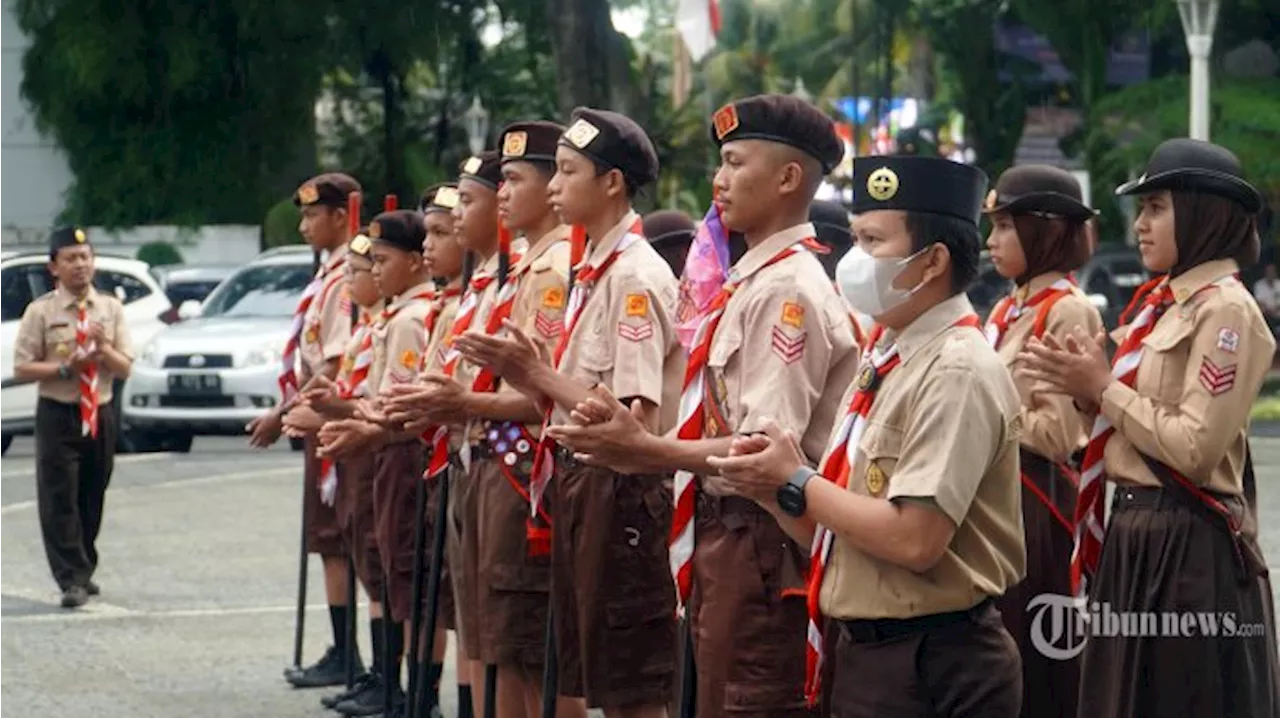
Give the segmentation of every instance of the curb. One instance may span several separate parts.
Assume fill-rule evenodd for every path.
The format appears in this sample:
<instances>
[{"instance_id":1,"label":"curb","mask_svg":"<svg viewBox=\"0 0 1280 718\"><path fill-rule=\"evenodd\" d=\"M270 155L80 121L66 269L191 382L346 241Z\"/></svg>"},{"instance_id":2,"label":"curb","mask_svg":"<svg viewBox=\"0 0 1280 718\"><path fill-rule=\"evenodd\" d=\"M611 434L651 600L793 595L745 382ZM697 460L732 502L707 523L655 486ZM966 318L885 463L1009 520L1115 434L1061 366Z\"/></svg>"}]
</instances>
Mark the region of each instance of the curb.
<instances>
[{"instance_id":1,"label":"curb","mask_svg":"<svg viewBox=\"0 0 1280 718\"><path fill-rule=\"evenodd\" d=\"M1265 420L1251 422L1249 435L1252 437L1267 438L1280 438L1280 421L1272 420Z\"/></svg>"}]
</instances>

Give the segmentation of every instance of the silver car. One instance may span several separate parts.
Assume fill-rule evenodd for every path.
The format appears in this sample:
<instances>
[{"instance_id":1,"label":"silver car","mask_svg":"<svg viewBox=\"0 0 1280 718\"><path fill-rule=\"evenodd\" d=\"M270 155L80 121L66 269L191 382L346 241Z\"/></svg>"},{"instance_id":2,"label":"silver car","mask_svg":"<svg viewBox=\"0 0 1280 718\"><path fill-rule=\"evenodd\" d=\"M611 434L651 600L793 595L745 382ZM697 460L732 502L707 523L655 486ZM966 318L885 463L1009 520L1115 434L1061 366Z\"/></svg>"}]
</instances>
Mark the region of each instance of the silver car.
<instances>
[{"instance_id":1,"label":"silver car","mask_svg":"<svg viewBox=\"0 0 1280 718\"><path fill-rule=\"evenodd\" d=\"M313 275L313 255L306 247L289 247L268 251L221 282L202 304L186 301L178 311L184 320L165 329L139 351L121 408L128 423L172 450L189 451L192 438L197 435L233 435L243 433L246 424L278 404L280 393L277 381L281 368L281 352L286 342L296 306Z\"/></svg>"}]
</instances>

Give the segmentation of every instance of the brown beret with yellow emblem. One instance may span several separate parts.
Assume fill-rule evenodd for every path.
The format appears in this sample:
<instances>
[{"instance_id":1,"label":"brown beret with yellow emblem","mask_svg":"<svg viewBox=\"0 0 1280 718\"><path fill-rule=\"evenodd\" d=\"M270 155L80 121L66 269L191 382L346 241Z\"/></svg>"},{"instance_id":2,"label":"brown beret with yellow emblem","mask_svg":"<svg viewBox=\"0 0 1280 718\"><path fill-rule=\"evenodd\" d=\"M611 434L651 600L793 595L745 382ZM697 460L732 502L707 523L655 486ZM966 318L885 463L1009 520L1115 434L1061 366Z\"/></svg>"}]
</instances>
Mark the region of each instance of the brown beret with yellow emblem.
<instances>
[{"instance_id":1,"label":"brown beret with yellow emblem","mask_svg":"<svg viewBox=\"0 0 1280 718\"><path fill-rule=\"evenodd\" d=\"M830 173L843 159L845 149L835 130L834 123L826 114L810 103L790 95L769 94L750 97L727 104L714 114L711 129L712 138L718 146L737 140L755 139L787 144L819 160L824 173Z\"/></svg>"},{"instance_id":2,"label":"brown beret with yellow emblem","mask_svg":"<svg viewBox=\"0 0 1280 718\"><path fill-rule=\"evenodd\" d=\"M501 155L495 151L484 151L463 161L460 166L459 182L467 179L481 184L496 192L502 178L501 171Z\"/></svg>"},{"instance_id":3,"label":"brown beret with yellow emblem","mask_svg":"<svg viewBox=\"0 0 1280 718\"><path fill-rule=\"evenodd\" d=\"M458 203L459 198L456 183L442 183L433 186L424 191L419 204L419 211L424 214L435 212L451 213Z\"/></svg>"},{"instance_id":4,"label":"brown beret with yellow emblem","mask_svg":"<svg viewBox=\"0 0 1280 718\"><path fill-rule=\"evenodd\" d=\"M554 163L556 150L561 136L567 129L557 123L546 121L528 121L511 124L503 130L501 145L502 163L521 161Z\"/></svg>"},{"instance_id":5,"label":"brown beret with yellow emblem","mask_svg":"<svg viewBox=\"0 0 1280 718\"><path fill-rule=\"evenodd\" d=\"M426 232L422 214L412 210L395 210L379 214L369 223L368 236L373 242L387 244L407 252L422 253Z\"/></svg>"},{"instance_id":6,"label":"brown beret with yellow emblem","mask_svg":"<svg viewBox=\"0 0 1280 718\"><path fill-rule=\"evenodd\" d=\"M633 120L616 112L580 107L573 111L569 127L559 139L559 144L571 148L608 169L616 168L637 188L657 180L660 168L656 149L645 131Z\"/></svg>"},{"instance_id":7,"label":"brown beret with yellow emblem","mask_svg":"<svg viewBox=\"0 0 1280 718\"><path fill-rule=\"evenodd\" d=\"M293 202L297 207L325 206L337 209L346 209L349 193L361 191L361 185L351 176L341 173L325 173L312 178L303 183L294 193Z\"/></svg>"}]
</instances>

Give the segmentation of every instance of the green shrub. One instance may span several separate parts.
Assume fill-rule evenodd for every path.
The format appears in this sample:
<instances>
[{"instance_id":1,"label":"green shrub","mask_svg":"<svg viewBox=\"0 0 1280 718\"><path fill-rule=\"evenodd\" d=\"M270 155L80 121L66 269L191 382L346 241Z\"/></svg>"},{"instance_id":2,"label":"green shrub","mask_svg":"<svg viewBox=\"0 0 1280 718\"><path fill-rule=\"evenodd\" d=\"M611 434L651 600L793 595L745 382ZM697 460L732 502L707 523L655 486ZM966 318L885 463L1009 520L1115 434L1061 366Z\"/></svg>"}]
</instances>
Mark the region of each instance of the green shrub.
<instances>
[{"instance_id":1,"label":"green shrub","mask_svg":"<svg viewBox=\"0 0 1280 718\"><path fill-rule=\"evenodd\" d=\"M144 244L137 249L136 258L153 267L180 264L184 264L184 258L176 246L168 241L158 240Z\"/></svg>"},{"instance_id":2,"label":"green shrub","mask_svg":"<svg viewBox=\"0 0 1280 718\"><path fill-rule=\"evenodd\" d=\"M1251 413L1251 421L1280 421L1280 395L1260 397L1253 405Z\"/></svg>"},{"instance_id":3,"label":"green shrub","mask_svg":"<svg viewBox=\"0 0 1280 718\"><path fill-rule=\"evenodd\" d=\"M299 209L293 204L292 199L286 199L273 206L267 213L263 223L263 239L264 249L288 245L303 244L305 240L298 230L301 215Z\"/></svg>"}]
</instances>

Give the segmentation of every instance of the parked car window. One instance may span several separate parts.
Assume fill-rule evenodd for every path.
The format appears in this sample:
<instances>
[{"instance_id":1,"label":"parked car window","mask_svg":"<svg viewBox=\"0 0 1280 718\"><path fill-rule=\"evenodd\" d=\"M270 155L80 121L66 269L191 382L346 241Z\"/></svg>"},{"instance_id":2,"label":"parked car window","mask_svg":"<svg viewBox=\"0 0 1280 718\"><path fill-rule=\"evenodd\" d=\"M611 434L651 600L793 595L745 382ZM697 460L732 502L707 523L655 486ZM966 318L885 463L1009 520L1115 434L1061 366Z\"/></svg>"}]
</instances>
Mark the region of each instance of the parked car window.
<instances>
[{"instance_id":1,"label":"parked car window","mask_svg":"<svg viewBox=\"0 0 1280 718\"><path fill-rule=\"evenodd\" d=\"M3 276L0 280L3 297L3 321L19 320L29 303L35 298L47 293L53 284L44 266L35 264L27 264L10 267L3 270Z\"/></svg>"},{"instance_id":2,"label":"parked car window","mask_svg":"<svg viewBox=\"0 0 1280 718\"><path fill-rule=\"evenodd\" d=\"M219 280L208 280L204 281L186 281L169 283L165 288L166 295L174 306L178 306L189 300L200 302L207 298L220 282Z\"/></svg>"},{"instance_id":3,"label":"parked car window","mask_svg":"<svg viewBox=\"0 0 1280 718\"><path fill-rule=\"evenodd\" d=\"M245 268L223 282L206 300L203 310L203 316L222 316L285 317L292 316L302 293L313 277L310 265L264 265Z\"/></svg>"},{"instance_id":4,"label":"parked car window","mask_svg":"<svg viewBox=\"0 0 1280 718\"><path fill-rule=\"evenodd\" d=\"M137 278L125 273L98 269L95 273L94 281L95 287L98 291L116 295L123 303L128 304L148 296L152 291L147 285Z\"/></svg>"}]
</instances>

